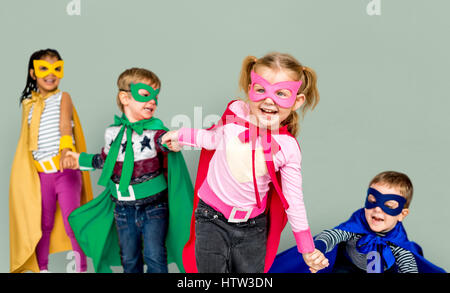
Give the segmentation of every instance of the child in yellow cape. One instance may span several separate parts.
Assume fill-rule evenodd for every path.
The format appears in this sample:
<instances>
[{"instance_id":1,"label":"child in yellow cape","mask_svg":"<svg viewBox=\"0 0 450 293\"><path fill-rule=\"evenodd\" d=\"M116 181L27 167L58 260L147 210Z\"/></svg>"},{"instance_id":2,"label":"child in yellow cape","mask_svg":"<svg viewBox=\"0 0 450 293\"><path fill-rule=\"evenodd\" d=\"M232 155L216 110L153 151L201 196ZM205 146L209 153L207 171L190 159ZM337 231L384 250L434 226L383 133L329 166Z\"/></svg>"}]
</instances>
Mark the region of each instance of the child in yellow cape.
<instances>
[{"instance_id":1,"label":"child in yellow cape","mask_svg":"<svg viewBox=\"0 0 450 293\"><path fill-rule=\"evenodd\" d=\"M21 98L22 114L20 135L11 170L9 198L10 220L10 272L44 272L48 270L48 254L74 249L78 273L86 270L86 257L80 248L67 221L68 216L72 210L92 199L92 193L89 173L71 169L74 163L72 159L64 154L69 150L82 152L86 150L84 137L78 116L68 93L59 91L59 83L64 74L64 62L56 50L46 49L33 53L29 61L27 82Z\"/></svg>"}]
</instances>

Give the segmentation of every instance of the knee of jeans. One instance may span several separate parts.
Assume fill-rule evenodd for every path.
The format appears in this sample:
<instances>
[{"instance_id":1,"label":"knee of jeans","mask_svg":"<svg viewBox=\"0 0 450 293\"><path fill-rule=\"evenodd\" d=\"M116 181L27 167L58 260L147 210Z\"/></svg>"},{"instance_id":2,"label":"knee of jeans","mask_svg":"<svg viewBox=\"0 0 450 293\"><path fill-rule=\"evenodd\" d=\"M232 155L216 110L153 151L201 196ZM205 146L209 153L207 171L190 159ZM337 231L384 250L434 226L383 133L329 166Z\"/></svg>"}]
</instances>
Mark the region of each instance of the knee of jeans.
<instances>
[{"instance_id":1,"label":"knee of jeans","mask_svg":"<svg viewBox=\"0 0 450 293\"><path fill-rule=\"evenodd\" d=\"M135 245L135 243L130 243L122 239L118 241L120 242L120 254L122 262L122 263L130 265L137 264L142 257L142 254L138 245Z\"/></svg>"},{"instance_id":2,"label":"knee of jeans","mask_svg":"<svg viewBox=\"0 0 450 293\"><path fill-rule=\"evenodd\" d=\"M165 262L165 261L167 257L166 249L164 243L150 243L152 244L147 244L143 251L143 255L145 259L159 263L161 262Z\"/></svg>"},{"instance_id":3,"label":"knee of jeans","mask_svg":"<svg viewBox=\"0 0 450 293\"><path fill-rule=\"evenodd\" d=\"M133 264L138 262L138 258L131 254L127 253L122 250L121 253L121 258L123 263L128 264Z\"/></svg>"}]
</instances>

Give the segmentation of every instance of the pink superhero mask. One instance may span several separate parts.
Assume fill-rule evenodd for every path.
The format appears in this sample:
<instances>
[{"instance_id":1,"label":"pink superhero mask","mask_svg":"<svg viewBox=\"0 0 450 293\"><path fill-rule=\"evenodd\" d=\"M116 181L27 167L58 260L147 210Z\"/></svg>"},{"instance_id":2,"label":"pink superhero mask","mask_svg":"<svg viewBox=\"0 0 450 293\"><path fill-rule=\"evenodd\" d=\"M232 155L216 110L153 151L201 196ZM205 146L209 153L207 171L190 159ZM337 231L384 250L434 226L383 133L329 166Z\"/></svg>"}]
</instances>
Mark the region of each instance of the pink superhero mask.
<instances>
[{"instance_id":1,"label":"pink superhero mask","mask_svg":"<svg viewBox=\"0 0 450 293\"><path fill-rule=\"evenodd\" d=\"M283 108L289 108L293 106L296 100L297 94L303 81L288 81L280 82L272 84L257 74L253 71L251 71L251 87L249 92L249 96L250 100L256 102L268 98L270 98L278 105ZM264 90L264 92L256 92L254 89L255 84L260 85ZM287 95L286 89L290 93Z\"/></svg>"}]
</instances>

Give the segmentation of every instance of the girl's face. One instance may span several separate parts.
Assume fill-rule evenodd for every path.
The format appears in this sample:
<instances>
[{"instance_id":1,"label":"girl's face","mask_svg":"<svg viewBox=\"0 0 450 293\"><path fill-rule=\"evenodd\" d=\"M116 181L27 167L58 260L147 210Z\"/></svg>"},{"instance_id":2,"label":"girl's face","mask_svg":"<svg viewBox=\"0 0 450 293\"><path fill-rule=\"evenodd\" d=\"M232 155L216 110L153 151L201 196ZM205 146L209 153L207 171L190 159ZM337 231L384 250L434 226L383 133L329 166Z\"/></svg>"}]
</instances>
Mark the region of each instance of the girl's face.
<instances>
[{"instance_id":1,"label":"girl's face","mask_svg":"<svg viewBox=\"0 0 450 293\"><path fill-rule=\"evenodd\" d=\"M251 100L248 101L249 105L252 122L261 127L273 130L280 128L280 124L287 118L292 111L296 111L305 102L305 96L301 94L297 96L296 101L292 107L288 108L284 108L275 103L270 97L264 99L256 102ZM288 75L286 70L274 70L265 66L260 66L254 71L260 76L272 84L285 81L297 81ZM291 93L287 90L281 90L276 93L281 97L289 98L288 97ZM254 89L256 93L264 93L264 89L260 84L255 84ZM249 85L249 92L251 89L251 85Z\"/></svg>"},{"instance_id":2,"label":"girl's face","mask_svg":"<svg viewBox=\"0 0 450 293\"><path fill-rule=\"evenodd\" d=\"M384 212L381 208L377 206L377 207L370 209L365 208L365 216L366 220L370 227L372 231L377 232L387 232L393 229L396 225L398 221L402 221L408 214L409 210L405 207L400 214L396 216L392 216ZM384 194L396 194L400 195L400 189L395 187L390 187L382 183L377 183L370 186L370 187L375 189ZM398 203L393 200L391 201L386 201L385 205L392 208L398 208ZM368 200L374 202L375 198L369 196Z\"/></svg>"},{"instance_id":3,"label":"girl's face","mask_svg":"<svg viewBox=\"0 0 450 293\"><path fill-rule=\"evenodd\" d=\"M30 69L30 74L33 79L36 80L37 86L39 90L42 94L46 94L47 93L57 89L61 80L52 73L42 78L36 77L34 70L35 69ZM47 56L45 56L40 59L46 61L52 64L58 61L58 58L54 56L53 57Z\"/></svg>"},{"instance_id":4,"label":"girl's face","mask_svg":"<svg viewBox=\"0 0 450 293\"><path fill-rule=\"evenodd\" d=\"M152 118L156 110L157 106L154 100L150 100L146 102L142 102L136 101L133 97L130 92L122 91L119 97L124 109L124 112L130 122L136 122L141 120L148 119ZM151 81L147 80L140 81L136 81L136 83L141 83L148 84L156 90L155 85L151 84ZM150 93L144 89L140 89L139 94L143 96L150 96Z\"/></svg>"}]
</instances>

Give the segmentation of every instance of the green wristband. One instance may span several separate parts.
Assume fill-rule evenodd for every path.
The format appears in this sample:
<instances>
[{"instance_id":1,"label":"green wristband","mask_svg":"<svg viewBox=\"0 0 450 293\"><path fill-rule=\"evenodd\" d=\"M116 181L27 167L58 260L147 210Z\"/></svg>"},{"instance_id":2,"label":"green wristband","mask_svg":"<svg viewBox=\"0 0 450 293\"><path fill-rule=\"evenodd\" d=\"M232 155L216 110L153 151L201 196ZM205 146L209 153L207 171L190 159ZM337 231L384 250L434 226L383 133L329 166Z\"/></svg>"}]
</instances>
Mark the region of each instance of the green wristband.
<instances>
[{"instance_id":1,"label":"green wristband","mask_svg":"<svg viewBox=\"0 0 450 293\"><path fill-rule=\"evenodd\" d=\"M80 152L79 160L78 160L80 167L80 169L94 169L92 165L93 157L96 155L92 154L88 154L84 152L82 152L81 154Z\"/></svg>"}]
</instances>

